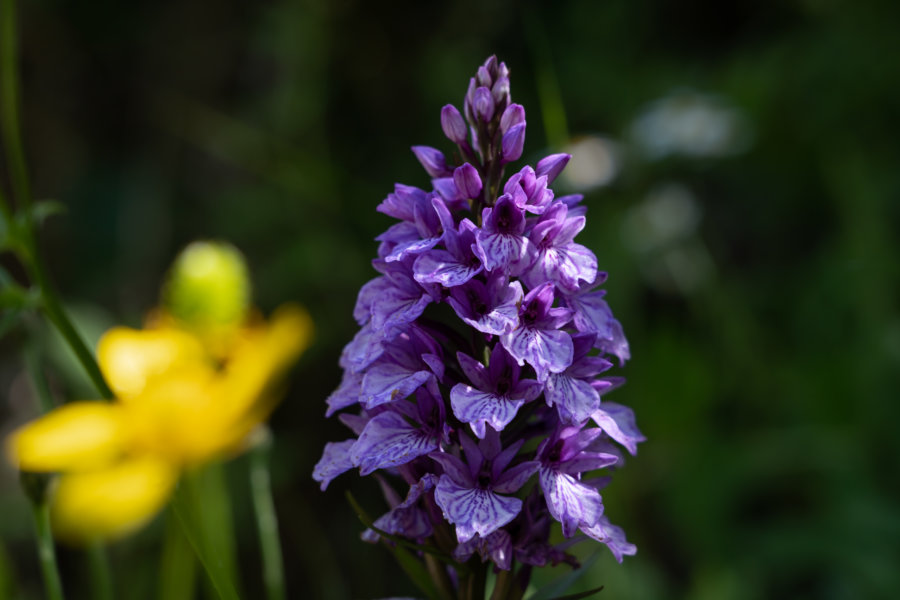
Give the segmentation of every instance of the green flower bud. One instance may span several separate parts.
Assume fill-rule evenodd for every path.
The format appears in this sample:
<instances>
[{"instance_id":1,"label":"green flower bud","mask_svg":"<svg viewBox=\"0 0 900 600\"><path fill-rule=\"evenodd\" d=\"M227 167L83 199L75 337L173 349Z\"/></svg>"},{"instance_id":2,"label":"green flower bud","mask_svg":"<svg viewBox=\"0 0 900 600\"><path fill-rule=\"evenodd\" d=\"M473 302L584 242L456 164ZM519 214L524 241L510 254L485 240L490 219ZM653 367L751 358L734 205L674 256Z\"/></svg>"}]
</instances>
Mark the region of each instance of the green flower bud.
<instances>
[{"instance_id":1,"label":"green flower bud","mask_svg":"<svg viewBox=\"0 0 900 600\"><path fill-rule=\"evenodd\" d=\"M216 329L240 324L246 316L250 303L251 289L248 270L243 255L231 244L220 242L198 241L190 244L179 254L172 266L162 294L162 304L166 311L186 326L197 329Z\"/></svg>"}]
</instances>

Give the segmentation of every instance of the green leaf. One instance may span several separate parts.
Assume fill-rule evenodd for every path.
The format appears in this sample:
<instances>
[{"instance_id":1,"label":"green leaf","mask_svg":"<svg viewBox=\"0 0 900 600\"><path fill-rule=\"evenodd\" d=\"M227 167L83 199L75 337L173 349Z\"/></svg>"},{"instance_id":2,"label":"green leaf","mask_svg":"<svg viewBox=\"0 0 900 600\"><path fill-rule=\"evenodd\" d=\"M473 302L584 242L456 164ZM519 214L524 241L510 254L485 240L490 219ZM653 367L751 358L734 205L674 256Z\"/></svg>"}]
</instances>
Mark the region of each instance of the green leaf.
<instances>
[{"instance_id":1,"label":"green leaf","mask_svg":"<svg viewBox=\"0 0 900 600\"><path fill-rule=\"evenodd\" d=\"M554 600L578 600L592 596L598 593L604 589L604 586L599 586L599 587L589 590L582 592L577 593L564 596L560 596L553 599Z\"/></svg>"},{"instance_id":2,"label":"green leaf","mask_svg":"<svg viewBox=\"0 0 900 600\"><path fill-rule=\"evenodd\" d=\"M570 596L558 596L564 593L574 585L598 559L600 551L599 550L589 556L579 568L547 584L528 597L528 600L559 600L562 598L568 599ZM591 594L596 593L599 589L588 592ZM585 597L576 595L575 598Z\"/></svg>"},{"instance_id":3,"label":"green leaf","mask_svg":"<svg viewBox=\"0 0 900 600\"><path fill-rule=\"evenodd\" d=\"M400 566L414 584L431 600L440 600L440 597L432 582L430 575L422 563L406 549L400 546L395 546L390 548Z\"/></svg>"},{"instance_id":4,"label":"green leaf","mask_svg":"<svg viewBox=\"0 0 900 600\"><path fill-rule=\"evenodd\" d=\"M412 550L419 551L429 554L457 568L458 572L463 572L466 570L464 566L450 556L431 545L427 545L417 544L406 539L386 532L376 527L373 520L369 516L356 501L349 491L346 494L348 501L362 523L380 536Z\"/></svg>"},{"instance_id":5,"label":"green leaf","mask_svg":"<svg viewBox=\"0 0 900 600\"><path fill-rule=\"evenodd\" d=\"M362 523L383 537L397 542L398 546L386 546L391 550L400 566L415 585L432 600L440 600L438 593L425 566L403 546L411 547L415 549L423 549L427 547L414 544L396 536L384 532L373 526L373 521L358 503L349 491L346 491L346 498Z\"/></svg>"},{"instance_id":6,"label":"green leaf","mask_svg":"<svg viewBox=\"0 0 900 600\"><path fill-rule=\"evenodd\" d=\"M55 200L42 200L34 203L30 210L31 214L31 220L34 225L40 225L48 218L55 215L65 213L67 209L65 205Z\"/></svg>"}]
</instances>

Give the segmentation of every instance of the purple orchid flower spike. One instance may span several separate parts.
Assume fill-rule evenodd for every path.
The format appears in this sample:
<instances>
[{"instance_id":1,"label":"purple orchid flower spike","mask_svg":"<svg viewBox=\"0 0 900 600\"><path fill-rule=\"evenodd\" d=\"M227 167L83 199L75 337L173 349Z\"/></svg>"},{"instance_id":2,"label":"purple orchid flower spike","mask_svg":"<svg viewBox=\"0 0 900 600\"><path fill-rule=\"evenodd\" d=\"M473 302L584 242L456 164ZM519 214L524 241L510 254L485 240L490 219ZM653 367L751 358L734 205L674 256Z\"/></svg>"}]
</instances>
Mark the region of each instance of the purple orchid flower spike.
<instances>
[{"instance_id":1,"label":"purple orchid flower spike","mask_svg":"<svg viewBox=\"0 0 900 600\"><path fill-rule=\"evenodd\" d=\"M457 356L460 366L473 385L457 384L450 391L451 405L453 413L459 420L470 425L476 436L480 439L485 437L485 426L489 425L496 431L501 431L511 422L522 405L538 397L544 387L535 380L519 379L521 369L500 344L496 344L490 356L489 366L485 367L482 363L461 352Z\"/></svg>"},{"instance_id":2,"label":"purple orchid flower spike","mask_svg":"<svg viewBox=\"0 0 900 600\"><path fill-rule=\"evenodd\" d=\"M584 227L586 217L567 218L567 206L561 203L555 203L546 210L531 232L530 239L537 253L532 266L522 277L526 284L532 287L546 281L552 281L565 291L576 292L579 288L579 280L591 284L597 279L597 260L595 255L583 245L575 243L573 239Z\"/></svg>"},{"instance_id":3,"label":"purple orchid flower spike","mask_svg":"<svg viewBox=\"0 0 900 600\"><path fill-rule=\"evenodd\" d=\"M573 336L573 360L571 365L562 373L551 373L545 383L544 395L548 405L556 406L561 422L567 425L577 425L582 424L600 409L600 394L613 386L615 382L605 379L597 379L596 376L612 367L612 363L600 356L587 356L593 345L595 334L578 334Z\"/></svg>"},{"instance_id":4,"label":"purple orchid flower spike","mask_svg":"<svg viewBox=\"0 0 900 600\"><path fill-rule=\"evenodd\" d=\"M444 405L441 398L426 388L419 388L416 392L416 403L400 401L387 405L387 409L381 412L368 421L358 440L350 450L350 458L352 463L360 468L360 474L364 476L378 469L385 469L398 466L438 449L441 441L446 435Z\"/></svg>"},{"instance_id":5,"label":"purple orchid flower spike","mask_svg":"<svg viewBox=\"0 0 900 600\"><path fill-rule=\"evenodd\" d=\"M453 155L424 145L412 148L430 177L431 191L398 184L377 209L397 221L381 234L373 266L379 275L361 287L353 313L360 330L341 352L342 382L327 400L327 415L336 414L355 436L327 446L312 475L323 489L339 474L354 469L379 481L389 508L362 537L377 542L381 532L404 537L479 570L475 554L498 570L512 571L519 590L525 590L533 567L578 562L567 548L589 537L607 545L618 561L637 550L605 516L601 491L643 439L630 408L606 401L605 394L621 384L623 378L607 375L614 355L620 364L630 358L628 343L599 286L606 280L593 252L575 241L587 221L581 195L558 197L550 187L572 157L555 153L504 178L504 166L522 156L526 134L525 108L512 102L508 68L491 56L470 80L461 111L448 104L441 111L441 130L456 147ZM447 576L434 581L443 597L484 597L486 590L447 564ZM550 541L558 521L566 540L555 546ZM410 489L403 500L390 480L404 481ZM522 488L536 472L538 481L525 493ZM422 553L409 553L410 560L422 560Z\"/></svg>"},{"instance_id":6,"label":"purple orchid flower spike","mask_svg":"<svg viewBox=\"0 0 900 600\"><path fill-rule=\"evenodd\" d=\"M452 218L447 212L443 226L443 243L446 249L436 249L425 252L418 257L413 265L414 278L421 283L439 284L445 288L451 288L464 284L483 271L483 265L472 251L477 228L469 219L463 219L460 223L458 229L454 227Z\"/></svg>"},{"instance_id":7,"label":"purple orchid flower spike","mask_svg":"<svg viewBox=\"0 0 900 600\"><path fill-rule=\"evenodd\" d=\"M558 430L551 438L544 441L537 452L541 464L539 475L540 482L551 516L562 524L562 529L564 537L571 537L579 527L594 525L603 513L602 499L597 489L580 481L581 472L599 469L615 464L618 460L617 455L589 452L584 450L602 433L595 428L583 430L579 427L569 427Z\"/></svg>"},{"instance_id":8,"label":"purple orchid flower spike","mask_svg":"<svg viewBox=\"0 0 900 600\"><path fill-rule=\"evenodd\" d=\"M485 208L482 215L483 226L476 236L476 244L473 249L488 271L502 270L511 275L516 275L524 268L529 267L531 244L528 238L524 235L526 223L523 211L516 206L512 197L504 193L493 207Z\"/></svg>"},{"instance_id":9,"label":"purple orchid flower spike","mask_svg":"<svg viewBox=\"0 0 900 600\"><path fill-rule=\"evenodd\" d=\"M524 296L521 285L518 281L509 282L507 278L501 275L490 276L486 283L476 279L471 280L464 285L451 289L446 301L464 322L482 333L494 335L502 335L516 328L519 323L519 306Z\"/></svg>"},{"instance_id":10,"label":"purple orchid flower spike","mask_svg":"<svg viewBox=\"0 0 900 600\"><path fill-rule=\"evenodd\" d=\"M596 333L595 347L605 352L615 355L618 359L621 367L630 357L630 348L619 321L615 319L609 306L603 298L606 292L598 289L592 290L590 285L583 285L577 293L565 296L565 303L574 311L573 324L578 331ZM604 272L596 283L601 283L607 278Z\"/></svg>"},{"instance_id":11,"label":"purple orchid flower spike","mask_svg":"<svg viewBox=\"0 0 900 600\"><path fill-rule=\"evenodd\" d=\"M456 526L457 540L464 544L477 534L484 538L515 518L522 506L522 500L501 494L516 493L535 472L540 464L535 461L525 461L507 469L524 441L521 440L504 450L500 449L499 434L492 431L477 445L465 435L460 435L460 442L467 462L449 453L437 452L428 455L443 467L444 472L441 476L435 490L435 500L443 512L447 521Z\"/></svg>"},{"instance_id":12,"label":"purple orchid flower spike","mask_svg":"<svg viewBox=\"0 0 900 600\"><path fill-rule=\"evenodd\" d=\"M550 281L528 292L524 298L519 313L520 323L517 328L501 336L500 340L504 347L518 362L520 366L527 362L536 370L538 381L545 382L550 373L560 373L566 370L572 363L574 347L571 336L560 328L572 319L572 311L564 308L551 308L554 298L554 286Z\"/></svg>"}]
</instances>

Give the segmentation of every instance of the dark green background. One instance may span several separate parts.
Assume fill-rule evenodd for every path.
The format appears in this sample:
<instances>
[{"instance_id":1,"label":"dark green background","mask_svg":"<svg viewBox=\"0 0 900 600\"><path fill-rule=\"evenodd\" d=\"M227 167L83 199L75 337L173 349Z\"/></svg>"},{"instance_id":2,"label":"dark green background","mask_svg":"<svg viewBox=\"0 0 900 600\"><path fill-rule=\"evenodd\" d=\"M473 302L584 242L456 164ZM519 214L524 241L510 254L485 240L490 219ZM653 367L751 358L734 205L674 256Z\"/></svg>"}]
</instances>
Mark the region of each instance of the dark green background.
<instances>
[{"instance_id":1,"label":"dark green background","mask_svg":"<svg viewBox=\"0 0 900 600\"><path fill-rule=\"evenodd\" d=\"M359 286L373 276L374 237L391 222L373 210L397 181L425 187L429 183L408 148L415 143L449 148L439 129L440 106L461 101L471 73L492 52L511 67L513 98L525 106L529 121L525 158L533 162L568 136L599 134L617 141L624 161L613 184L588 193L589 221L578 241L592 248L609 274L608 299L630 340L633 360L623 369L629 383L609 398L633 407L647 440L605 494L607 512L640 550L619 567L607 551L572 591L605 584L601 598L769 599L774 598L893 598L900 594L900 498L898 244L900 229L900 111L898 73L900 11L896 3L804 0L790 2L630 1L379 3L360 0L275 2L139 2L39 0L21 3L24 132L36 196L64 203L69 211L48 221L40 234L53 277L89 338L114 322L136 325L155 302L165 269L182 245L196 238L226 238L245 251L253 270L256 303L267 311L286 299L306 304L317 324L316 342L294 372L289 394L270 422L276 436L275 483L291 598L373 598L413 593L385 550L358 541L361 528L342 495L349 488L374 514L384 509L373 480L346 474L322 494L309 476L325 442L347 437L336 419L324 420L324 399L339 382L338 354L356 330L350 314ZM702 94L742 114L746 147L725 157L644 159L631 143L631 125L650 103L682 89ZM11 597L40 598L41 588L26 510L7 466L0 473L0 582ZM690 191L701 219L698 228L669 248L633 252L625 224L650 193L669 183ZM122 598L154 598L161 518L152 528L110 549ZM247 598L261 597L258 557L246 489L246 459L229 465ZM3 431L33 414L15 345L3 340L1 373ZM673 249L687 248L709 268L694 286L662 285L653 277ZM72 598L88 598L82 553L62 550L63 578ZM88 387L61 358L49 368L61 398L91 396Z\"/></svg>"}]
</instances>

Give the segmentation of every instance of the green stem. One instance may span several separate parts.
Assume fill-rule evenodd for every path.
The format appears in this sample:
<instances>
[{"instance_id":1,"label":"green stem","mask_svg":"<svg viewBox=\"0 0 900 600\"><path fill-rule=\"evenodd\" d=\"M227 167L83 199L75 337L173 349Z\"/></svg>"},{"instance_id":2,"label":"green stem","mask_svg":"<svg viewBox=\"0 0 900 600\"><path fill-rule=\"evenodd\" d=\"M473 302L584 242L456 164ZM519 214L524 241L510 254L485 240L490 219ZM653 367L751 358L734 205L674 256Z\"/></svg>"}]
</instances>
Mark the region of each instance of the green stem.
<instances>
[{"instance_id":1,"label":"green stem","mask_svg":"<svg viewBox=\"0 0 900 600\"><path fill-rule=\"evenodd\" d=\"M10 164L10 173L13 190L23 212L28 215L31 203L31 195L20 127L19 114L18 38L16 25L17 21L15 0L0 0L0 83L2 83L2 111L0 117L2 119L4 143Z\"/></svg>"},{"instance_id":2,"label":"green stem","mask_svg":"<svg viewBox=\"0 0 900 600\"><path fill-rule=\"evenodd\" d=\"M282 600L286 597L281 546L279 537L277 516L272 495L269 462L271 447L271 437L266 430L262 440L252 449L250 459L250 474L253 502L257 523L263 562L263 574L268 600Z\"/></svg>"},{"instance_id":3,"label":"green stem","mask_svg":"<svg viewBox=\"0 0 900 600\"><path fill-rule=\"evenodd\" d=\"M24 216L24 222L19 233L22 237L19 257L28 270L31 277L40 287L44 312L66 340L102 397L112 399L113 395L105 381L93 356L75 329L62 307L46 274L38 249L31 216L31 193L20 127L19 110L19 83L15 0L0 0L0 98L0 122L2 126L4 143L9 163L13 191L19 203L20 214ZM0 198L0 205L4 218L12 226L12 213L4 198Z\"/></svg>"},{"instance_id":4,"label":"green stem","mask_svg":"<svg viewBox=\"0 0 900 600\"><path fill-rule=\"evenodd\" d=\"M39 355L37 347L33 344L27 344L24 349L24 362L32 384L34 392L38 399L42 413L47 413L55 408L55 403L48 385L41 368Z\"/></svg>"},{"instance_id":5,"label":"green stem","mask_svg":"<svg viewBox=\"0 0 900 600\"><path fill-rule=\"evenodd\" d=\"M158 595L159 600L189 600L194 597L196 562L193 550L180 527L178 519L173 509L167 513L166 527L163 550L161 559Z\"/></svg>"},{"instance_id":6,"label":"green stem","mask_svg":"<svg viewBox=\"0 0 900 600\"><path fill-rule=\"evenodd\" d=\"M185 536L201 564L204 568L215 591L221 600L238 600L238 596L231 581L224 563L216 549L205 538L206 533L198 530L197 526L200 522L197 516L202 509L197 503L188 489L191 485L189 476L184 478L176 491L171 505Z\"/></svg>"},{"instance_id":7,"label":"green stem","mask_svg":"<svg viewBox=\"0 0 900 600\"><path fill-rule=\"evenodd\" d=\"M28 268L31 275L41 290L42 307L46 315L58 330L74 353L100 395L105 399L110 400L114 398L113 393L106 382L95 358L71 322L56 295L46 273L32 237L28 251L28 256L21 257Z\"/></svg>"},{"instance_id":8,"label":"green stem","mask_svg":"<svg viewBox=\"0 0 900 600\"><path fill-rule=\"evenodd\" d=\"M87 549L92 587L93 597L99 600L114 600L112 576L108 557L105 548L101 542L93 540Z\"/></svg>"},{"instance_id":9,"label":"green stem","mask_svg":"<svg viewBox=\"0 0 900 600\"><path fill-rule=\"evenodd\" d=\"M446 564L440 561L433 556L425 554L424 558L427 570L431 576L437 592L442 600L453 600L453 585L448 574Z\"/></svg>"},{"instance_id":10,"label":"green stem","mask_svg":"<svg viewBox=\"0 0 900 600\"><path fill-rule=\"evenodd\" d=\"M48 600L63 600L64 596L56 559L55 551L50 522L49 505L45 502L33 502L32 507L37 536L39 558Z\"/></svg>"}]
</instances>

